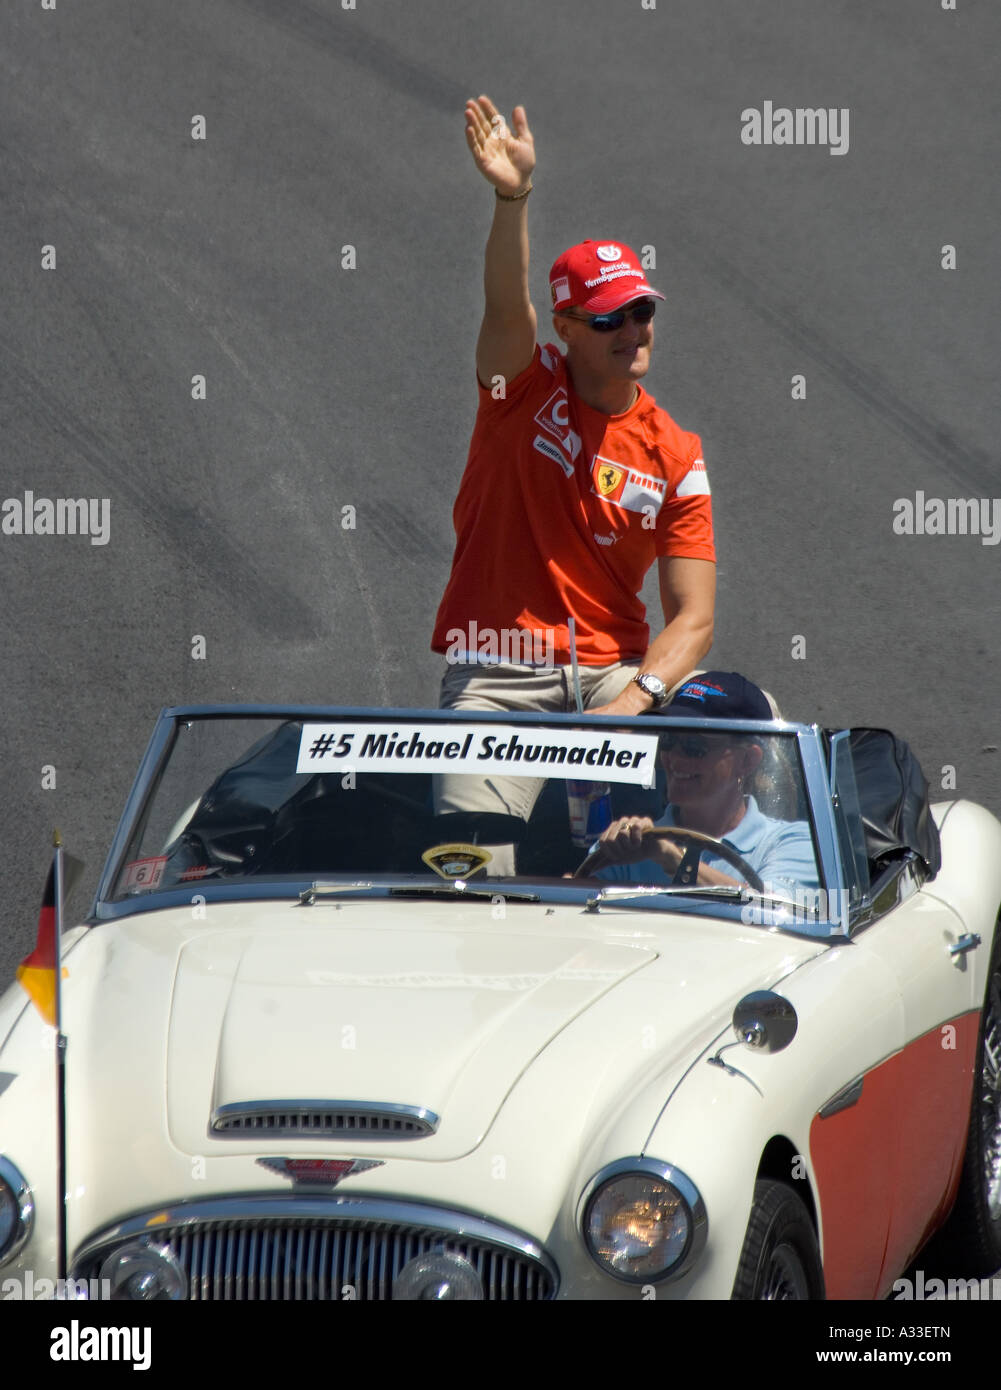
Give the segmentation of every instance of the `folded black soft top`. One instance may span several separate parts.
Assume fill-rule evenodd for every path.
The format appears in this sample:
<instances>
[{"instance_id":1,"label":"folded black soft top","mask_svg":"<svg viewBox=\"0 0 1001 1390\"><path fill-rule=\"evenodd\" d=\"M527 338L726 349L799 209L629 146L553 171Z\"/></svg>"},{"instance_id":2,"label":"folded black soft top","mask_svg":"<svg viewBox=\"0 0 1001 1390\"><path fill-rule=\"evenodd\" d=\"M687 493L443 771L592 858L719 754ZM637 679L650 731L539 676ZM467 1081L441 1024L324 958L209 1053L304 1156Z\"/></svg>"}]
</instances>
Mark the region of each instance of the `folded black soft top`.
<instances>
[{"instance_id":1,"label":"folded black soft top","mask_svg":"<svg viewBox=\"0 0 1001 1390\"><path fill-rule=\"evenodd\" d=\"M905 741L882 729L859 728L850 730L850 744L863 820L868 859L877 865L883 865L911 850L922 859L933 878L941 866L941 851L938 830L930 811L928 784L916 756Z\"/></svg>"}]
</instances>

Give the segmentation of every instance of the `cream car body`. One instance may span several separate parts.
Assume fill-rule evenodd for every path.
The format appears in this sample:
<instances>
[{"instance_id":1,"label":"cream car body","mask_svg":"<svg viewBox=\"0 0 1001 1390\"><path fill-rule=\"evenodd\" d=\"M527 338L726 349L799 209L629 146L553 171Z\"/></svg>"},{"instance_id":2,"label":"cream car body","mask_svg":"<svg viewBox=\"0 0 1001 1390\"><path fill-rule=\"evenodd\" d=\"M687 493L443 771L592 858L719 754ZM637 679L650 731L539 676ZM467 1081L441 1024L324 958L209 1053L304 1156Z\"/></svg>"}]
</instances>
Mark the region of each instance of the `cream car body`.
<instances>
[{"instance_id":1,"label":"cream car body","mask_svg":"<svg viewBox=\"0 0 1001 1390\"><path fill-rule=\"evenodd\" d=\"M374 873L311 895L299 880L234 890L207 878L133 899L113 896L166 746L166 727L200 711L165 712L122 823L92 918L63 935L69 1274L91 1281L123 1243L163 1244L178 1256L177 1233L222 1228L245 1233L277 1222L311 1234L376 1230L382 1274L372 1253L335 1263L325 1284L306 1255L282 1246L278 1297L408 1297L401 1270L420 1256L387 1247L390 1231L438 1230L426 1248L446 1263L430 1275L438 1296L475 1296L448 1265L463 1238L498 1258L497 1272L478 1277L483 1297L731 1298L760 1185L789 1186L812 1220L828 1297L881 1297L948 1213L961 1176L991 954L1001 893L1001 825L968 802L938 806L943 864L932 878L905 859L875 905L862 889L849 910L850 855L833 810L819 730L775 724L798 744L811 797L815 841L840 915L784 925L773 903L679 897L677 910L557 883L533 902L516 897L533 884L524 876L473 902L443 882L440 897L371 895ZM55 1113L53 1034L15 985L0 1001L0 1153L30 1188L33 1210L23 1244L0 1265L0 1282L58 1276L55 1131L38 1117ZM686 1255L667 1273L621 1278L592 1256L582 1230L596 1177L618 1164L674 1182L689 1203ZM210 1269L186 1249L181 1297L253 1297L245 1256L215 1239ZM740 1000L772 990L795 1010L795 1036L774 1052L738 1041L731 1022ZM337 1179L292 1182L287 1160L370 1164ZM270 1116L301 1111L291 1129L217 1128L253 1103ZM305 1113L356 1108L348 1134L294 1131ZM425 1132L405 1136L385 1128L394 1112ZM365 1133L367 1106L384 1129Z\"/></svg>"}]
</instances>

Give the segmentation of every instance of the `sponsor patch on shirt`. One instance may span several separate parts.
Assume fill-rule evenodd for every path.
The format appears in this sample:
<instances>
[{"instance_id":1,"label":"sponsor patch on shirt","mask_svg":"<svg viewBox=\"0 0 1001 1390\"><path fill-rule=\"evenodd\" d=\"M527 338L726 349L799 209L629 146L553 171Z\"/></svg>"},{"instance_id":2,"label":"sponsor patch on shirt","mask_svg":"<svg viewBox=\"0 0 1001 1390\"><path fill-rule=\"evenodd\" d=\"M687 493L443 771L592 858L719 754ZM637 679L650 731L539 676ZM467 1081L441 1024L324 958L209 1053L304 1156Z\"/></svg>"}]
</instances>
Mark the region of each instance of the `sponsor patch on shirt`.
<instances>
[{"instance_id":1,"label":"sponsor patch on shirt","mask_svg":"<svg viewBox=\"0 0 1001 1390\"><path fill-rule=\"evenodd\" d=\"M554 391L534 417L535 422L557 439L571 460L576 459L581 447L580 436L569 426L569 403L566 388L560 387Z\"/></svg>"},{"instance_id":2,"label":"sponsor patch on shirt","mask_svg":"<svg viewBox=\"0 0 1001 1390\"><path fill-rule=\"evenodd\" d=\"M705 464L700 457L693 462L688 472L678 485L675 495L679 497L697 495L710 495L711 491Z\"/></svg>"},{"instance_id":3,"label":"sponsor patch on shirt","mask_svg":"<svg viewBox=\"0 0 1001 1390\"><path fill-rule=\"evenodd\" d=\"M538 434L533 441L533 447L548 458L558 463L568 477L572 477L574 472L573 465L562 453L559 447L555 443Z\"/></svg>"},{"instance_id":4,"label":"sponsor patch on shirt","mask_svg":"<svg viewBox=\"0 0 1001 1390\"><path fill-rule=\"evenodd\" d=\"M662 479L642 473L619 464L598 454L592 466L593 491L602 499L630 511L640 512L651 506L657 514L666 494L666 482Z\"/></svg>"}]
</instances>

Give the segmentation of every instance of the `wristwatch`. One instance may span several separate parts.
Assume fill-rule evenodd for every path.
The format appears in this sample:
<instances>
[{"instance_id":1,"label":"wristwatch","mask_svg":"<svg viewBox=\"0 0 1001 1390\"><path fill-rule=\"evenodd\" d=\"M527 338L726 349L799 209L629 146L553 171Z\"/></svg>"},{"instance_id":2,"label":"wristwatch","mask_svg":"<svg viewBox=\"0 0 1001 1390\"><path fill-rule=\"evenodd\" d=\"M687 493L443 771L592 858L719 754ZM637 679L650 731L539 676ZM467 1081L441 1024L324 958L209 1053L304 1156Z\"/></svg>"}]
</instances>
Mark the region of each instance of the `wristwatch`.
<instances>
[{"instance_id":1,"label":"wristwatch","mask_svg":"<svg viewBox=\"0 0 1001 1390\"><path fill-rule=\"evenodd\" d=\"M666 700L668 688L659 677L651 673L640 673L633 677L633 683L637 684L653 700L653 708L659 708Z\"/></svg>"}]
</instances>

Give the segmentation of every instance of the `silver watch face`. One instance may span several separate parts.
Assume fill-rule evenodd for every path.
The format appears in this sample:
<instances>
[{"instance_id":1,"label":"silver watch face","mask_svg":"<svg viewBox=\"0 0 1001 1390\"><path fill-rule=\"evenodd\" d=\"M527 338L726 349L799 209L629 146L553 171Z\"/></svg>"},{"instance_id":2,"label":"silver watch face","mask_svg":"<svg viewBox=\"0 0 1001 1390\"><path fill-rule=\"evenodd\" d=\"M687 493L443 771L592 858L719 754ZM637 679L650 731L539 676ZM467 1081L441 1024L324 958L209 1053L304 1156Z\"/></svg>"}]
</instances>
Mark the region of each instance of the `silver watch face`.
<instances>
[{"instance_id":1,"label":"silver watch face","mask_svg":"<svg viewBox=\"0 0 1001 1390\"><path fill-rule=\"evenodd\" d=\"M637 684L657 703L664 699L668 689L660 678L652 674L643 673L635 678Z\"/></svg>"}]
</instances>

